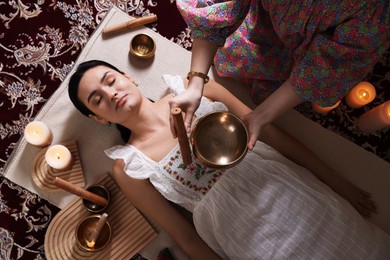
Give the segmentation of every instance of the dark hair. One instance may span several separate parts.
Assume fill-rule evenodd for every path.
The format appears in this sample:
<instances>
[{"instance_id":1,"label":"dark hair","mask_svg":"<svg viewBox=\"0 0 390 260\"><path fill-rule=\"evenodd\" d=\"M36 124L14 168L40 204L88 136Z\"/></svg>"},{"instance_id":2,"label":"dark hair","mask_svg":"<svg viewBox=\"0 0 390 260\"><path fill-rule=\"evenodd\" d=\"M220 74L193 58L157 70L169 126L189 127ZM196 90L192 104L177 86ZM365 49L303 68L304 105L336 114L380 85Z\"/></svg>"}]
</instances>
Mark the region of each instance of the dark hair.
<instances>
[{"instance_id":1,"label":"dark hair","mask_svg":"<svg viewBox=\"0 0 390 260\"><path fill-rule=\"evenodd\" d=\"M69 81L68 90L68 94L71 101L76 108L84 115L88 117L90 115L94 115L94 113L88 109L85 105L78 97L78 91L80 82L86 71L95 67L100 66L104 66L112 69L123 74L125 74L110 63L100 60L91 60L79 64L78 68L71 77ZM131 130L121 125L116 124L117 129L119 130L122 138L126 143L131 136Z\"/></svg>"}]
</instances>

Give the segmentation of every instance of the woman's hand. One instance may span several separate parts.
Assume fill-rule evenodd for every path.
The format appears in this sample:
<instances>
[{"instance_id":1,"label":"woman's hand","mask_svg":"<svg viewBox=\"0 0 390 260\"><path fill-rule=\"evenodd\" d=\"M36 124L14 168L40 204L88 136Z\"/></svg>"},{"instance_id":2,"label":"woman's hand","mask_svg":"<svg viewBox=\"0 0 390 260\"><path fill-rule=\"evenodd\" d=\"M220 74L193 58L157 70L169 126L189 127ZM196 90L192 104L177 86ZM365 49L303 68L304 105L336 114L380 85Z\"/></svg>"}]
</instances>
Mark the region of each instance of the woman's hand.
<instances>
[{"instance_id":1,"label":"woman's hand","mask_svg":"<svg viewBox=\"0 0 390 260\"><path fill-rule=\"evenodd\" d=\"M170 100L169 104L171 109L178 107L185 113L184 121L185 127L187 132L190 132L192 120L195 112L199 106L201 98L203 94L204 84L205 84L204 79L198 76L193 76L189 81L188 88L185 92L178 95ZM192 43L192 50L190 71L195 72L199 72L207 75L211 65L214 56L217 50L218 46L212 42L206 40L195 38ZM173 118L171 115L170 119L170 123L171 131L174 137L178 137L173 123Z\"/></svg>"},{"instance_id":2,"label":"woman's hand","mask_svg":"<svg viewBox=\"0 0 390 260\"><path fill-rule=\"evenodd\" d=\"M242 118L248 129L249 135L248 149L252 150L258 137L260 136L262 128L266 125L273 122L274 120L278 118L286 112L302 102L303 101L295 92L292 87L290 80L288 79L271 95L266 99L251 112L246 115Z\"/></svg>"},{"instance_id":3,"label":"woman's hand","mask_svg":"<svg viewBox=\"0 0 390 260\"><path fill-rule=\"evenodd\" d=\"M247 128L249 136L249 140L247 146L249 150L253 149L256 143L256 142L259 138L261 130L264 125L262 121L261 120L260 115L257 114L256 110L254 110L249 113L245 115L244 115L242 119Z\"/></svg>"},{"instance_id":4,"label":"woman's hand","mask_svg":"<svg viewBox=\"0 0 390 260\"><path fill-rule=\"evenodd\" d=\"M191 125L194 114L198 107L199 107L201 98L203 93L203 79L200 79L200 83L196 81L198 80L194 78L191 82L187 90L184 92L170 99L169 104L171 109L178 107L185 113L184 120L185 127L187 134L191 129ZM176 130L174 126L174 120L171 114L170 119L171 132L176 139L177 135Z\"/></svg>"},{"instance_id":5,"label":"woman's hand","mask_svg":"<svg viewBox=\"0 0 390 260\"><path fill-rule=\"evenodd\" d=\"M204 79L198 76L194 76L189 79L188 89L183 93L171 99L169 103L171 109L178 107L185 113L184 121L185 127L187 132L190 132L192 120L195 112L199 106L201 98L203 94L204 84L205 84ZM211 65L214 56L217 50L218 46L212 42L206 40L195 38L192 43L192 50L190 71L203 73L207 75ZM173 122L173 118L171 115L170 120L171 131L174 137L177 137L176 131Z\"/></svg>"},{"instance_id":6,"label":"woman's hand","mask_svg":"<svg viewBox=\"0 0 390 260\"><path fill-rule=\"evenodd\" d=\"M368 218L372 217L373 213L377 213L377 206L370 193L366 191L359 188L344 178L340 176L335 176L337 177L333 177L331 184L331 188L350 203L363 217Z\"/></svg>"}]
</instances>

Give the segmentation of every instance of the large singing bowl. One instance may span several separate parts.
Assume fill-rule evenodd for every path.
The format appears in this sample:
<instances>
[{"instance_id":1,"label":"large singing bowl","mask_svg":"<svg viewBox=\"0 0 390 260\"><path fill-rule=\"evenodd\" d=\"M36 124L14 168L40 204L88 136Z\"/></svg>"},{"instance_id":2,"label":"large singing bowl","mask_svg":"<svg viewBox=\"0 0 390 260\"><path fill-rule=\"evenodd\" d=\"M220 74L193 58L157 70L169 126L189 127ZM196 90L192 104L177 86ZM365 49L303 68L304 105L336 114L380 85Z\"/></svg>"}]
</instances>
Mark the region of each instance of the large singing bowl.
<instances>
[{"instance_id":1,"label":"large singing bowl","mask_svg":"<svg viewBox=\"0 0 390 260\"><path fill-rule=\"evenodd\" d=\"M232 167L238 163L243 159L247 152L248 132L243 122L236 116L228 112L213 112L200 118L194 126L191 132L190 141L195 157L205 165L211 168L219 169Z\"/></svg>"}]
</instances>

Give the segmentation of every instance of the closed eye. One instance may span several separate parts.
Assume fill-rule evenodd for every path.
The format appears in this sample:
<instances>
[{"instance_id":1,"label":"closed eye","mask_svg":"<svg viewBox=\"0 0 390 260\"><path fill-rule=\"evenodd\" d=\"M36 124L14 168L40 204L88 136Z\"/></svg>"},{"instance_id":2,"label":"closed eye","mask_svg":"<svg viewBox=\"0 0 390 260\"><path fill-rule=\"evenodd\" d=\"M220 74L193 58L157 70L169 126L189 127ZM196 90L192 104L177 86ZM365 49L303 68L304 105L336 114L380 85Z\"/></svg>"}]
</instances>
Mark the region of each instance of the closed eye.
<instances>
[{"instance_id":1,"label":"closed eye","mask_svg":"<svg viewBox=\"0 0 390 260\"><path fill-rule=\"evenodd\" d=\"M97 94L94 98L93 104L95 105L99 105L101 103L102 97L103 96L98 95Z\"/></svg>"},{"instance_id":2,"label":"closed eye","mask_svg":"<svg viewBox=\"0 0 390 260\"><path fill-rule=\"evenodd\" d=\"M111 74L110 71L108 71L104 73L100 81L101 84L106 84L106 86L112 87L115 83L116 77L115 79L115 75ZM87 99L89 104L90 101L93 105L99 105L101 102L103 98L101 95L99 95L97 90L93 90L89 95Z\"/></svg>"},{"instance_id":3,"label":"closed eye","mask_svg":"<svg viewBox=\"0 0 390 260\"><path fill-rule=\"evenodd\" d=\"M113 73L109 73L107 74L106 75L105 80L105 84L106 84L111 87L112 86L114 85L115 81L116 80L115 75L111 74Z\"/></svg>"},{"instance_id":4,"label":"closed eye","mask_svg":"<svg viewBox=\"0 0 390 260\"><path fill-rule=\"evenodd\" d=\"M115 77L109 84L109 86L113 86L115 82Z\"/></svg>"}]
</instances>

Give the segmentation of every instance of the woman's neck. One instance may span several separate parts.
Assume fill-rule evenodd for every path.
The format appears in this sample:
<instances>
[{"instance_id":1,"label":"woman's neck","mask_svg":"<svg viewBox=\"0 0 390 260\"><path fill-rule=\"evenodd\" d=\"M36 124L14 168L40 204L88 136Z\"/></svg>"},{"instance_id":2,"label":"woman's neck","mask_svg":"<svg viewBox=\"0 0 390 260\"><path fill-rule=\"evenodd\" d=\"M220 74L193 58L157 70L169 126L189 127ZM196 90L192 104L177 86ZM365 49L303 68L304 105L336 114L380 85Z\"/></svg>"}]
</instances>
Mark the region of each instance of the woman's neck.
<instances>
[{"instance_id":1,"label":"woman's neck","mask_svg":"<svg viewBox=\"0 0 390 260\"><path fill-rule=\"evenodd\" d=\"M130 142L135 140L142 141L146 140L152 136L156 133L160 132L162 129L167 128L169 129L169 106L167 98L163 98L154 103L147 99L144 99L138 111L134 116L124 123L122 125L126 127L132 131L131 137L129 141Z\"/></svg>"}]
</instances>

